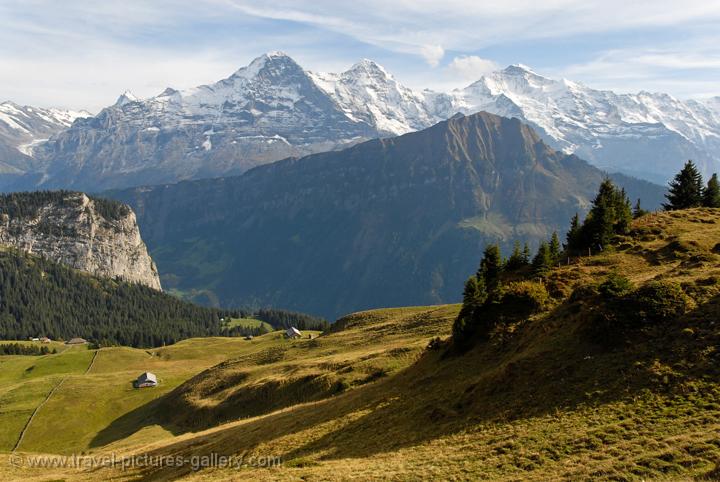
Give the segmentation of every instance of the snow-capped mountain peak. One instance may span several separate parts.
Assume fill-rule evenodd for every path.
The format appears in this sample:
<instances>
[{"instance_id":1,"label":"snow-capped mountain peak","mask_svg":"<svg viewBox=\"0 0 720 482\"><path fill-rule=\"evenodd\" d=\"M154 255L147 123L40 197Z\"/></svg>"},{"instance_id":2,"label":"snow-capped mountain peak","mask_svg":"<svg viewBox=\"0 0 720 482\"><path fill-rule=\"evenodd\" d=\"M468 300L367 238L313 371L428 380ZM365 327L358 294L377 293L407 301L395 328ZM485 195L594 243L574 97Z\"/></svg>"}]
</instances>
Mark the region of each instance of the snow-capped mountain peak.
<instances>
[{"instance_id":1,"label":"snow-capped mountain peak","mask_svg":"<svg viewBox=\"0 0 720 482\"><path fill-rule=\"evenodd\" d=\"M32 156L34 148L55 134L71 126L76 119L83 117L90 117L91 113L84 111L73 111L54 108L42 108L20 105L9 101L0 103L0 154L1 152L0 163L4 164L3 168L14 175L27 169L27 162L30 158L25 156Z\"/></svg>"},{"instance_id":2,"label":"snow-capped mountain peak","mask_svg":"<svg viewBox=\"0 0 720 482\"><path fill-rule=\"evenodd\" d=\"M127 92L91 120L79 121L31 152L48 169L40 174L48 181L42 187L68 187L98 189L240 173L253 166L287 157L339 148L373 137L397 135L419 130L455 115L484 111L507 117L516 117L534 126L543 139L555 148L574 153L611 172L621 171L663 183L689 158L693 158L707 174L720 168L720 98L697 101L682 101L668 95L654 93L620 94L591 88L570 80L549 78L520 63L483 76L466 87L445 93L428 90L415 91L405 86L379 64L364 58L342 73L308 72L283 52L267 52L221 81L180 91L169 88L153 98L140 99ZM0 125L13 106L7 102L0 110Z\"/></svg>"},{"instance_id":3,"label":"snow-capped mountain peak","mask_svg":"<svg viewBox=\"0 0 720 482\"><path fill-rule=\"evenodd\" d=\"M119 96L115 104L115 106L121 107L129 103L136 102L140 99L134 95L130 90L126 90L124 93Z\"/></svg>"}]
</instances>

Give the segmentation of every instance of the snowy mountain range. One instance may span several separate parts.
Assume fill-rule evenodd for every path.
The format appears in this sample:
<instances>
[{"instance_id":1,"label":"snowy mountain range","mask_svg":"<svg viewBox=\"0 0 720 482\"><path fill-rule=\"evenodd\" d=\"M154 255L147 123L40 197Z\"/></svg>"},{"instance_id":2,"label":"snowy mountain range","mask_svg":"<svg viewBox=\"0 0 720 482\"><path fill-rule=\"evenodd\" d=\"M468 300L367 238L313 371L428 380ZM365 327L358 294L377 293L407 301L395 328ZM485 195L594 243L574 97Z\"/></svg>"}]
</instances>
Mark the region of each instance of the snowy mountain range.
<instances>
[{"instance_id":1,"label":"snowy mountain range","mask_svg":"<svg viewBox=\"0 0 720 482\"><path fill-rule=\"evenodd\" d=\"M74 120L81 117L91 117L90 113L83 111L78 112L53 108L47 109L18 105L10 101L0 102L0 174L18 174L26 171L36 163L32 157L33 147L45 141L52 136L70 127Z\"/></svg>"},{"instance_id":2,"label":"snowy mountain range","mask_svg":"<svg viewBox=\"0 0 720 482\"><path fill-rule=\"evenodd\" d=\"M338 149L370 138L395 136L419 130L460 113L467 114L483 111L522 120L532 125L549 144L568 153L573 153L610 172L622 172L662 183L675 173L686 159L694 159L707 174L720 168L720 98L704 101L682 101L665 94L617 94L593 89L571 81L548 79L519 64L485 76L467 87L449 92L415 91L403 85L378 64L364 59L341 74L308 72L282 52L264 54L220 82L181 91L168 88L157 96L139 100L128 91L94 117L79 117L67 128L73 114L68 114L66 123L43 142L44 134L14 142L16 149L22 149L33 157L14 164L22 175L0 175L0 188L15 189L66 187L90 191L243 173L251 167L285 158Z\"/></svg>"}]
</instances>

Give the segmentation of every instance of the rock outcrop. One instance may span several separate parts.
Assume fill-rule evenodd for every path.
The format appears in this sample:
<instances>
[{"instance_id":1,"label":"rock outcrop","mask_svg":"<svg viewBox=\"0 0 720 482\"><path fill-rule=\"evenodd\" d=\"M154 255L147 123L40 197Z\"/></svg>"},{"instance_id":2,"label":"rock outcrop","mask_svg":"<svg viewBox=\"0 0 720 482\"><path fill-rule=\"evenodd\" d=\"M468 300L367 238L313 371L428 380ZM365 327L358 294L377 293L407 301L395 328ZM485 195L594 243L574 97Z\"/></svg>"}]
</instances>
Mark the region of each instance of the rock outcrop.
<instances>
[{"instance_id":1,"label":"rock outcrop","mask_svg":"<svg viewBox=\"0 0 720 482\"><path fill-rule=\"evenodd\" d=\"M44 257L96 276L118 278L160 290L161 286L157 269L141 237L134 212L126 205L113 201L92 198L77 192L60 191L11 194L0 197L0 245L7 246Z\"/></svg>"}]
</instances>

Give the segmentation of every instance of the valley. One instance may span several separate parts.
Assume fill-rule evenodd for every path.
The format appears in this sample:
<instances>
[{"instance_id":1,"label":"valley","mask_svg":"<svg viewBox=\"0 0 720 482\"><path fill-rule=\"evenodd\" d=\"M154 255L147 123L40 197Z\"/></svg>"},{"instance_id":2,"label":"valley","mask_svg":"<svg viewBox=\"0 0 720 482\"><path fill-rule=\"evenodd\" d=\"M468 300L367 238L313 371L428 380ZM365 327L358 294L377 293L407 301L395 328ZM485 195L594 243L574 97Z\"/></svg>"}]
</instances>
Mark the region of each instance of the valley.
<instances>
[{"instance_id":1,"label":"valley","mask_svg":"<svg viewBox=\"0 0 720 482\"><path fill-rule=\"evenodd\" d=\"M83 451L90 457L110 454L187 457L211 454L242 456L249 461L272 455L283 462L273 467L207 468L195 471L189 466L108 467L88 469L14 467L9 455L0 455L3 478L31 480L63 479L228 480L423 478L476 478L498 480L594 479L714 479L720 450L717 420L720 410L717 355L720 288L720 210L701 208L647 214L636 219L614 249L552 269L540 282L549 296L527 312L522 301L496 305L489 334L458 353L450 336L460 305L373 310L343 317L321 335L289 341L276 332L248 340L211 338L187 340L168 347L146 350L103 348L86 374L93 352L79 347L43 357L3 357L2 397L27 416L63 376L67 380L38 411L15 456ZM640 325L612 324L609 331L601 331L603 316L623 299L602 294L617 272L639 289L659 282L677 287L682 304L674 303L671 314ZM130 383L142 370L156 371L161 383L154 389L132 389ZM3 427L2 442L8 447L21 429L24 421ZM87 418L81 407L92 407L93 417Z\"/></svg>"}]
</instances>

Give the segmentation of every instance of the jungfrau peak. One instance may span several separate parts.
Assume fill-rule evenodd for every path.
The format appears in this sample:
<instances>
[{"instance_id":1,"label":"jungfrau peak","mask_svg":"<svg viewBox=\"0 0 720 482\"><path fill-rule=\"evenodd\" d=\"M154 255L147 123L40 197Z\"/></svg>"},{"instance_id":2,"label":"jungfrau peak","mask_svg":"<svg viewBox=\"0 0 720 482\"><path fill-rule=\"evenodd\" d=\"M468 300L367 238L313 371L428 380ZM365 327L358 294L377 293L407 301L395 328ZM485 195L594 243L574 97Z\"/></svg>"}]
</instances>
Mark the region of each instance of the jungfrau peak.
<instances>
[{"instance_id":1,"label":"jungfrau peak","mask_svg":"<svg viewBox=\"0 0 720 482\"><path fill-rule=\"evenodd\" d=\"M592 89L575 81L549 79L520 64L489 74L464 88L449 92L415 91L401 84L379 64L365 58L340 74L308 72L283 52L268 52L216 83L180 90L169 87L156 96L140 100L128 91L94 117L81 118L50 135L50 140L34 140L29 154L0 152L0 188L7 190L63 187L90 191L238 174L258 165L282 159L342 148L375 137L385 137L420 130L457 114L484 111L507 117L516 117L532 125L549 144L568 153L573 153L610 172L621 172L663 183L690 157L707 173L720 170L720 99L682 101L665 94L648 93L624 94Z\"/></svg>"}]
</instances>

